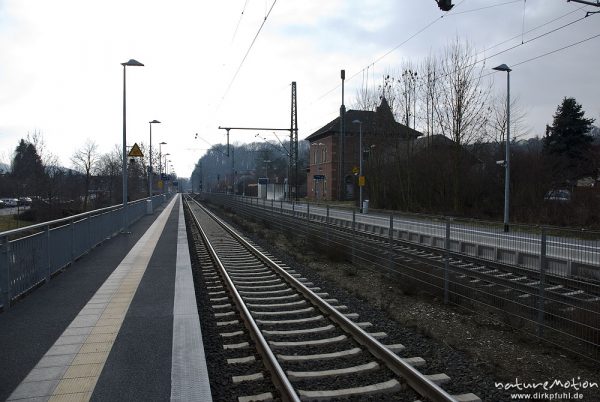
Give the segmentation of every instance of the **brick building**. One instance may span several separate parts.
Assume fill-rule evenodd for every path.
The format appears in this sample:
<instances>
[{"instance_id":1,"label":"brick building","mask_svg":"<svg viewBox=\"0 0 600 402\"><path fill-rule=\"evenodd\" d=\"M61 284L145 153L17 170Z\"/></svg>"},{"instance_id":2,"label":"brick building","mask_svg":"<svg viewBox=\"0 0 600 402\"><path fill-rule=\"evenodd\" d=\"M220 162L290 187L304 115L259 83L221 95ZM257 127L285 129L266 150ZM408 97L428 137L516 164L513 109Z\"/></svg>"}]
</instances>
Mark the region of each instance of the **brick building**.
<instances>
[{"instance_id":1,"label":"brick building","mask_svg":"<svg viewBox=\"0 0 600 402\"><path fill-rule=\"evenodd\" d=\"M378 152L387 153L392 157L408 147L421 133L395 121L394 117L387 100L383 98L379 107L374 111L349 110L345 113L344 122L344 162L342 179L344 199L349 200L355 199L358 192L358 182L357 175L359 164L359 131L362 127L363 155L376 148ZM340 116L333 120L306 138L310 145L309 167L307 181L307 198L314 200L340 200L338 173L341 153L339 152ZM352 123L358 120L362 124Z\"/></svg>"}]
</instances>

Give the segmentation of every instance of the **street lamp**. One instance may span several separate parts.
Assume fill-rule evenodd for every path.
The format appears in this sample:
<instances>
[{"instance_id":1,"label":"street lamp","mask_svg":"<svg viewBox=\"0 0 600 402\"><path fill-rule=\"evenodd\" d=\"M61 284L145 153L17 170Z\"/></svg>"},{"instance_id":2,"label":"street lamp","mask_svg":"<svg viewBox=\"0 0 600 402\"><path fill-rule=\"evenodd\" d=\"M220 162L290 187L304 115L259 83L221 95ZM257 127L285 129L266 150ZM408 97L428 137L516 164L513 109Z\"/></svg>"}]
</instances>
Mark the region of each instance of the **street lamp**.
<instances>
[{"instance_id":1,"label":"street lamp","mask_svg":"<svg viewBox=\"0 0 600 402\"><path fill-rule=\"evenodd\" d=\"M123 66L123 126L122 163L123 196L122 194L123 202L123 232L127 232L128 227L127 216L127 204L128 200L127 193L128 195L127 186L127 162L126 139L126 66L144 66L143 64L133 59L129 59L131 60L120 64Z\"/></svg>"},{"instance_id":2,"label":"street lamp","mask_svg":"<svg viewBox=\"0 0 600 402\"><path fill-rule=\"evenodd\" d=\"M163 141L159 143L159 177L161 173L162 175L162 160L161 147L162 145L166 145L167 143Z\"/></svg>"},{"instance_id":3,"label":"street lamp","mask_svg":"<svg viewBox=\"0 0 600 402\"><path fill-rule=\"evenodd\" d=\"M149 122L150 131L150 135L149 156L149 169L148 173L149 181L149 196L151 199L152 195L152 181L153 177L152 160L152 124L156 124L161 123L161 122L157 120L153 120Z\"/></svg>"},{"instance_id":4,"label":"street lamp","mask_svg":"<svg viewBox=\"0 0 600 402\"><path fill-rule=\"evenodd\" d=\"M363 180L363 166L362 143L362 122L359 120L355 120L351 123L355 124L359 124L359 183L358 181L359 187L359 209L362 214L363 211L363 188L364 184Z\"/></svg>"},{"instance_id":5,"label":"street lamp","mask_svg":"<svg viewBox=\"0 0 600 402\"><path fill-rule=\"evenodd\" d=\"M507 72L507 103L506 107L507 111L506 134L505 157L504 165L505 169L505 189L504 212L504 232L509 232L509 205L510 183L510 72L512 71L506 64L502 64L492 69L498 71L503 71Z\"/></svg>"},{"instance_id":6,"label":"street lamp","mask_svg":"<svg viewBox=\"0 0 600 402\"><path fill-rule=\"evenodd\" d=\"M167 153L163 155L164 159L163 167L166 175L167 167L167 156L170 156L170 153ZM165 193L165 184L166 180L163 180L163 193ZM162 179L162 173L161 175L161 181Z\"/></svg>"}]
</instances>

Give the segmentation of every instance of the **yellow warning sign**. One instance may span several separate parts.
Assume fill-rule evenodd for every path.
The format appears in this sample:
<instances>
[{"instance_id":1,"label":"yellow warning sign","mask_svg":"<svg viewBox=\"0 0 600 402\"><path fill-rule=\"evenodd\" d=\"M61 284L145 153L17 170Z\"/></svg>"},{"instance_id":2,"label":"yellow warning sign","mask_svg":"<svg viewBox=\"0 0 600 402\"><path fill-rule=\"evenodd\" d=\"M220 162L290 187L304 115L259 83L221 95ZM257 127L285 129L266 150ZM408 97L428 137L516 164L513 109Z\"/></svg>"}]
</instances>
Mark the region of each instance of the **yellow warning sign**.
<instances>
[{"instance_id":1,"label":"yellow warning sign","mask_svg":"<svg viewBox=\"0 0 600 402\"><path fill-rule=\"evenodd\" d=\"M130 157L143 157L143 154L137 143L134 143L134 144L130 151L128 155Z\"/></svg>"},{"instance_id":2,"label":"yellow warning sign","mask_svg":"<svg viewBox=\"0 0 600 402\"><path fill-rule=\"evenodd\" d=\"M365 181L366 183L365 176L359 176L358 185L361 187L365 186Z\"/></svg>"}]
</instances>

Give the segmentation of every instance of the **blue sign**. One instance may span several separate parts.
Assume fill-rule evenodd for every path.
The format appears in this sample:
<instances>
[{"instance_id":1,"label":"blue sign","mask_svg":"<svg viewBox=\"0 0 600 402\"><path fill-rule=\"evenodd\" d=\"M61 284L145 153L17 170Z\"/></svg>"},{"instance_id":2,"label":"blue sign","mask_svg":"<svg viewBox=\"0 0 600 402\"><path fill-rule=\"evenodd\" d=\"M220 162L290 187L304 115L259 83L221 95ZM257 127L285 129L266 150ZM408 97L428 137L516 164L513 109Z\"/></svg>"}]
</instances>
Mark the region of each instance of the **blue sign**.
<instances>
[{"instance_id":1,"label":"blue sign","mask_svg":"<svg viewBox=\"0 0 600 402\"><path fill-rule=\"evenodd\" d=\"M321 180L325 180L325 175L314 175L313 178L314 176L314 180L321 181Z\"/></svg>"}]
</instances>

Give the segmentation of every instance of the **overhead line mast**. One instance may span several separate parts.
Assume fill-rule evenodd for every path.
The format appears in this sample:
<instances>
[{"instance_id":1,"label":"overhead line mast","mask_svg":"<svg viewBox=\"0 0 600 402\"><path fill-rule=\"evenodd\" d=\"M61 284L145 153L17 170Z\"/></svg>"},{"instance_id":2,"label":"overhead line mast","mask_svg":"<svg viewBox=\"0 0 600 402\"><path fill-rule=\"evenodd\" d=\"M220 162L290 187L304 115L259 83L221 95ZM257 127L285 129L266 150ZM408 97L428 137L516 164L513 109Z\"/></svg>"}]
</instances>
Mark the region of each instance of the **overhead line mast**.
<instances>
[{"instance_id":1,"label":"overhead line mast","mask_svg":"<svg viewBox=\"0 0 600 402\"><path fill-rule=\"evenodd\" d=\"M289 193L288 197L292 199L292 187L293 189L295 198L298 199L298 193L297 189L298 181L298 135L297 112L297 98L296 81L292 82L291 103L291 119L290 128L268 128L246 127L228 127L220 126L217 128L226 130L227 134L227 151L226 155L229 156L230 143L229 138L229 134L230 130L243 130L266 131L290 131L290 144L288 152L287 152L289 160L288 164L288 183ZM291 186L292 179L292 175L294 176L293 187Z\"/></svg>"}]
</instances>

